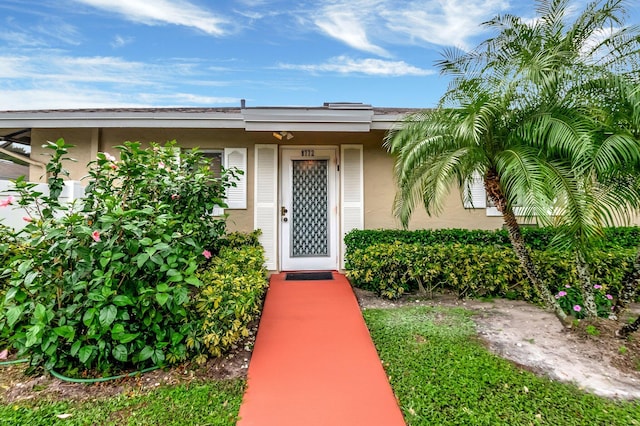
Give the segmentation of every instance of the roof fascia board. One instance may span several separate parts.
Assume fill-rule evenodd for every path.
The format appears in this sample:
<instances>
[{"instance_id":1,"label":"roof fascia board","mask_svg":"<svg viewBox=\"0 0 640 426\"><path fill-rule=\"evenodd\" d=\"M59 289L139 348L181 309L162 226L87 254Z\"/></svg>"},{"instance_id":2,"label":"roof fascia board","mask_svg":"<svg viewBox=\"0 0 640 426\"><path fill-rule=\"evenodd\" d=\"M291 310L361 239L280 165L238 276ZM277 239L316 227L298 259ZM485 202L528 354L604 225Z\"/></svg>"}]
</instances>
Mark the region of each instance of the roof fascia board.
<instances>
[{"instance_id":1,"label":"roof fascia board","mask_svg":"<svg viewBox=\"0 0 640 426\"><path fill-rule=\"evenodd\" d=\"M403 121L406 118L407 114L384 114L380 115L374 115L371 125L371 130L389 130L395 127L398 123Z\"/></svg>"},{"instance_id":2,"label":"roof fascia board","mask_svg":"<svg viewBox=\"0 0 640 426\"><path fill-rule=\"evenodd\" d=\"M374 114L371 108L363 109L294 108L249 108L241 110L245 121L245 127L247 131L280 131L284 130L297 131L330 131L353 132L368 132L371 127L371 122Z\"/></svg>"},{"instance_id":3,"label":"roof fascia board","mask_svg":"<svg viewBox=\"0 0 640 426\"><path fill-rule=\"evenodd\" d=\"M0 113L0 127L8 128L17 127L46 128L151 128L159 127L174 128L244 128L244 123L240 113L166 113L162 112L144 113L135 113L123 111L117 112L82 112L32 112Z\"/></svg>"}]
</instances>

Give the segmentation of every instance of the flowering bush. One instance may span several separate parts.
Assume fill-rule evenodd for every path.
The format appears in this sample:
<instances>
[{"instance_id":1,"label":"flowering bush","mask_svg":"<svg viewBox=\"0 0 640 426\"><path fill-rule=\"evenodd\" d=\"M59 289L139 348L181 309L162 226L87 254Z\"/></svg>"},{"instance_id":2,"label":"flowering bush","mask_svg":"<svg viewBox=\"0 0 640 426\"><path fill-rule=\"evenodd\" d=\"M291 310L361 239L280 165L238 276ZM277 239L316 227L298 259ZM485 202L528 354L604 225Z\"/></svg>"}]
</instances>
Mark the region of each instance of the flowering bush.
<instances>
[{"instance_id":1,"label":"flowering bush","mask_svg":"<svg viewBox=\"0 0 640 426\"><path fill-rule=\"evenodd\" d=\"M583 309L583 301L580 289L568 284L566 284L563 288L556 293L555 297L567 315L572 315L577 318L580 319L584 318ZM598 317L607 317L611 314L611 310L613 303L613 296L605 291L607 290L602 285L597 284L593 285Z\"/></svg>"},{"instance_id":2,"label":"flowering bush","mask_svg":"<svg viewBox=\"0 0 640 426\"><path fill-rule=\"evenodd\" d=\"M108 153L99 153L96 162L91 162L86 197L81 204L63 208L57 201L65 173L61 166L70 146L62 140L47 145L54 153L48 166L50 194L47 198L33 191L33 185L19 179L15 183L15 190L20 196L20 204L28 208L30 221L20 235L29 249L11 259L11 275L6 295L0 307L0 327L10 330L10 343L22 354L30 354L32 365L41 365L48 369L86 368L106 371L121 367L154 365L182 360L188 355L186 340L195 333L195 310L191 308L193 295L202 283L195 273L211 254L209 250L224 233L226 220L209 214L216 205L223 207L225 190L232 184L233 172L224 172L221 178L214 177L205 159L195 151L179 153L174 143L143 149L138 142L128 142L119 147L120 161ZM15 200L7 197L3 203L10 205Z\"/></svg>"}]
</instances>

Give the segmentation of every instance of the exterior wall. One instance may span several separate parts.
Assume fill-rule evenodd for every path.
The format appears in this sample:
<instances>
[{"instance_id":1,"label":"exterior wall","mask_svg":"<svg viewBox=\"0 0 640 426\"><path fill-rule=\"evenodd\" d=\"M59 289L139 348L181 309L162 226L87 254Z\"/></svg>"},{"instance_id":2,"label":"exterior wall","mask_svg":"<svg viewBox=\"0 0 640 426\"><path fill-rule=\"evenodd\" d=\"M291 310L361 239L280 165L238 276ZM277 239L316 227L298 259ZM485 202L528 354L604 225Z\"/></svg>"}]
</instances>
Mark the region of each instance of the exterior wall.
<instances>
[{"instance_id":1,"label":"exterior wall","mask_svg":"<svg viewBox=\"0 0 640 426\"><path fill-rule=\"evenodd\" d=\"M97 129L92 129L32 129L31 134L31 159L41 162L46 163L49 158L50 150L41 147L49 141L54 142L60 138L64 138L66 143L71 144L76 146L70 152L70 156L76 160L75 162L68 161L63 165L70 173L70 180L81 180L86 174L86 167L87 163L95 159L98 151L96 143L97 141ZM45 171L43 168L31 166L29 179L33 182L46 182Z\"/></svg>"},{"instance_id":2,"label":"exterior wall","mask_svg":"<svg viewBox=\"0 0 640 426\"><path fill-rule=\"evenodd\" d=\"M40 147L48 140L54 141L61 137L68 143L76 146L70 153L77 161L64 164L70 172L70 180L81 180L86 174L86 164L96 158L97 152L105 151L115 155L117 151L114 147L128 140L134 141L163 143L175 139L183 148L220 149L227 147L247 148L247 209L229 210L228 228L233 231L249 231L253 229L254 189L254 144L307 145L323 145L360 144L364 145L364 229L401 228L400 222L392 214L395 191L393 172L393 159L381 145L386 131L376 130L369 132L294 132L294 139L278 141L268 132L248 132L242 129L110 128L97 129L85 128L71 129L32 129L32 159L46 163L47 157L40 155L49 151ZM409 225L410 229L468 228L473 229L498 229L502 227L502 218L486 216L486 209L463 209L460 193L454 189L446 201L443 213L438 216L428 217L420 205L415 211ZM44 170L36 166L30 166L30 181L45 182ZM632 224L640 224L639 216Z\"/></svg>"},{"instance_id":3,"label":"exterior wall","mask_svg":"<svg viewBox=\"0 0 640 426\"><path fill-rule=\"evenodd\" d=\"M393 173L394 160L381 145L384 135L384 131L378 131L373 141L365 145L364 154L365 229L401 228L400 222L394 217L392 212L396 189ZM444 211L438 216L429 217L422 206L418 206L413 214L409 225L410 229L465 228L478 229L499 229L502 225L502 219L498 217L486 217L486 209L464 209L460 192L454 188L446 201Z\"/></svg>"}]
</instances>

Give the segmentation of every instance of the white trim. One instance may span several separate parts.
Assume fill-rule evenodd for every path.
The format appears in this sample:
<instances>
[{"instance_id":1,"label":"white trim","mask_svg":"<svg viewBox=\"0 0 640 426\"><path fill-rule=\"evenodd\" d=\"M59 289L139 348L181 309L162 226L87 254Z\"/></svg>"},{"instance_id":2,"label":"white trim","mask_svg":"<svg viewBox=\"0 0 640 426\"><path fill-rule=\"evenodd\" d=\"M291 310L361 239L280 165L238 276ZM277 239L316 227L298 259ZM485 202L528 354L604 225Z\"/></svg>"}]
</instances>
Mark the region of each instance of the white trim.
<instances>
[{"instance_id":1,"label":"white trim","mask_svg":"<svg viewBox=\"0 0 640 426\"><path fill-rule=\"evenodd\" d=\"M247 209L247 148L224 148L223 162L223 166L229 169L234 168L242 172L242 174L238 174L235 183L236 186L227 188L226 195L226 202L229 209Z\"/></svg>"},{"instance_id":2,"label":"white trim","mask_svg":"<svg viewBox=\"0 0 640 426\"><path fill-rule=\"evenodd\" d=\"M116 109L35 110L0 111L0 128L10 129L21 128L158 128L244 129L248 131L321 131L367 132L371 130L388 130L394 127L408 115L418 111L417 109L396 110L376 109L369 105L346 103L342 104L330 104L320 107L294 107L220 108L160 108Z\"/></svg>"},{"instance_id":3,"label":"white trim","mask_svg":"<svg viewBox=\"0 0 640 426\"><path fill-rule=\"evenodd\" d=\"M503 215L498 211L497 207L491 206L490 206L486 208L486 216L489 217L500 217ZM523 216L523 207L515 206L514 205L513 211L515 216Z\"/></svg>"},{"instance_id":4,"label":"white trim","mask_svg":"<svg viewBox=\"0 0 640 426\"><path fill-rule=\"evenodd\" d=\"M280 225L280 269L285 270L338 270L340 249L339 237L338 187L339 183L337 173L337 160L338 146L306 146L296 147L282 146L280 153L281 166L280 175L280 206L288 210L279 220L283 222ZM293 223L292 210L292 177L293 161L298 160L328 160L327 181L328 221L327 225L328 241L328 254L324 256L295 257L290 255L291 247L291 227ZM308 151L314 151L310 155Z\"/></svg>"},{"instance_id":5,"label":"white trim","mask_svg":"<svg viewBox=\"0 0 640 426\"><path fill-rule=\"evenodd\" d=\"M259 238L260 241L265 250L265 267L272 272L278 269L277 259L278 249L278 218L277 214L278 192L278 145L274 144L256 144L254 148L255 155L254 180L254 229L260 229L262 233Z\"/></svg>"},{"instance_id":6,"label":"white trim","mask_svg":"<svg viewBox=\"0 0 640 426\"><path fill-rule=\"evenodd\" d=\"M482 209L487 208L486 193L484 186L484 180L482 176L479 172L474 172L472 177L468 185L469 193L466 187L463 196L463 207L469 209Z\"/></svg>"},{"instance_id":7,"label":"white trim","mask_svg":"<svg viewBox=\"0 0 640 426\"><path fill-rule=\"evenodd\" d=\"M344 243L344 236L353 229L364 229L364 181L363 158L363 145L341 145L340 165L341 163L340 177L341 199L340 205L341 219L341 247L340 264L342 269L344 269L346 247ZM346 151L352 151L351 154L356 154L357 159Z\"/></svg>"},{"instance_id":8,"label":"white trim","mask_svg":"<svg viewBox=\"0 0 640 426\"><path fill-rule=\"evenodd\" d=\"M250 108L242 110L246 131L334 131L357 132L368 132L371 128L371 124L374 113L371 107L364 107L349 109L336 109L328 107L320 108L283 108Z\"/></svg>"}]
</instances>

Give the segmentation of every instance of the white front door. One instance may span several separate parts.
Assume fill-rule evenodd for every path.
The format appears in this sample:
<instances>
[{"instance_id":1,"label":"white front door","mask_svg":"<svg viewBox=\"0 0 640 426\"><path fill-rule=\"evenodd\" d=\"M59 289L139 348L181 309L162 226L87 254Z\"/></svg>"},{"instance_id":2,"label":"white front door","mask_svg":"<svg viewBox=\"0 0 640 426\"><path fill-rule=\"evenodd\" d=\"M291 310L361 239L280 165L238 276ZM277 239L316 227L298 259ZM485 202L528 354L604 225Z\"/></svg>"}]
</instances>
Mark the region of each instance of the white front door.
<instances>
[{"instance_id":1,"label":"white front door","mask_svg":"<svg viewBox=\"0 0 640 426\"><path fill-rule=\"evenodd\" d=\"M281 270L338 270L338 240L337 171L336 148L326 147L309 147L291 148L287 147L281 150L280 220L280 242Z\"/></svg>"}]
</instances>

